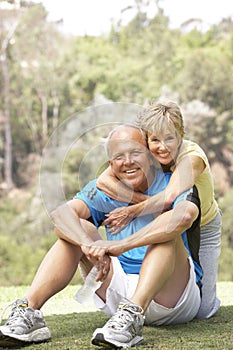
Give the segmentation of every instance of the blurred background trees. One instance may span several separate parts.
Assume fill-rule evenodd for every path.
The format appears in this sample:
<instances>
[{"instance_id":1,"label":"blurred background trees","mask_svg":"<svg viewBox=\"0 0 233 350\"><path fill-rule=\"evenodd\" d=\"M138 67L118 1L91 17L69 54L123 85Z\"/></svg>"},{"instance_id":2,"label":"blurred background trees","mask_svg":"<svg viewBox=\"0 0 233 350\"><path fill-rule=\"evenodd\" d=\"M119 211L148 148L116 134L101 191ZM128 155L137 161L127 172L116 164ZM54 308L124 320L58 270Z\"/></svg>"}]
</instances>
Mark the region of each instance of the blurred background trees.
<instances>
[{"instance_id":1,"label":"blurred background trees","mask_svg":"<svg viewBox=\"0 0 233 350\"><path fill-rule=\"evenodd\" d=\"M47 13L44 7L31 1L0 1L0 165L0 280L2 285L21 284L29 283L38 263L55 238L52 232L52 226L41 200L38 185L41 159L48 144L54 148L54 157L47 166L48 178L53 174L57 156L61 150L64 139L72 130L59 128L68 118L96 104L115 102L143 105L162 96L176 100L182 108L185 120L186 138L191 138L202 146L208 155L214 176L217 199L223 211L223 241L219 280L233 280L232 263L233 259L232 218L233 170L233 24L232 18L225 18L205 32L201 30L200 22L196 20L187 21L178 29L169 29L169 18L165 16L159 1L154 1L157 5L157 14L152 18L148 17L145 2L135 1L136 15L126 26L120 21L112 27L110 33L104 36L68 36L61 32L58 23L52 23L47 20ZM65 159L63 168L65 196L72 197L79 189L77 173L89 149L99 142L103 130L97 128L92 136L85 135ZM86 176L91 174L96 175L96 154L90 154L90 160L84 167ZM88 118L77 118L72 131L88 128ZM101 123L109 123L108 117L103 114ZM94 112L91 118L96 118ZM131 11L131 7L124 10Z\"/></svg>"}]
</instances>

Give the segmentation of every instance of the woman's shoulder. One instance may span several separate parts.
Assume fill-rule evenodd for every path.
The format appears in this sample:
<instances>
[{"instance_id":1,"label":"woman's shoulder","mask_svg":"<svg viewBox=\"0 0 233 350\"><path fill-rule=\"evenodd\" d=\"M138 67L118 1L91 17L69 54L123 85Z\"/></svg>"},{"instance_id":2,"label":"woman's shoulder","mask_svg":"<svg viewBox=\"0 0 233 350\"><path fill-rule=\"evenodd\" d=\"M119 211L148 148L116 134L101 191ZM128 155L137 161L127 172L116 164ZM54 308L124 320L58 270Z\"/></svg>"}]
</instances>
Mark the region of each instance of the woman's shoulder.
<instances>
[{"instance_id":1,"label":"woman's shoulder","mask_svg":"<svg viewBox=\"0 0 233 350\"><path fill-rule=\"evenodd\" d=\"M204 151L197 143L190 140L183 140L182 144L179 151L176 162L176 166L183 158L188 157L196 156L201 158L208 167L209 165L208 157Z\"/></svg>"},{"instance_id":2,"label":"woman's shoulder","mask_svg":"<svg viewBox=\"0 0 233 350\"><path fill-rule=\"evenodd\" d=\"M185 140L187 139L183 140L182 144L180 148L180 154L185 153L202 153L200 154L205 155L205 153L201 146L195 142L191 140Z\"/></svg>"},{"instance_id":3,"label":"woman's shoulder","mask_svg":"<svg viewBox=\"0 0 233 350\"><path fill-rule=\"evenodd\" d=\"M202 147L197 143L192 140L186 139L184 139L182 143L183 147L192 147L197 148L195 147L200 148Z\"/></svg>"}]
</instances>

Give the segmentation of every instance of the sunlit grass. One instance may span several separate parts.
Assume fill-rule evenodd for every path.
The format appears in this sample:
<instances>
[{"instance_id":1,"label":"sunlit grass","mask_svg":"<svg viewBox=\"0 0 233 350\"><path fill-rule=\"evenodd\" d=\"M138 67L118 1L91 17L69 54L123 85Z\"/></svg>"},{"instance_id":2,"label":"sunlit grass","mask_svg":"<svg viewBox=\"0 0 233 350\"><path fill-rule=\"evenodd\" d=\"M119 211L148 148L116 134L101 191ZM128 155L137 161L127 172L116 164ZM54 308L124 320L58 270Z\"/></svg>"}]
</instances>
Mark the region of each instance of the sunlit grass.
<instances>
[{"instance_id":1,"label":"sunlit grass","mask_svg":"<svg viewBox=\"0 0 233 350\"><path fill-rule=\"evenodd\" d=\"M170 350L197 350L201 349L205 350L212 349L228 350L232 349L233 339L233 282L218 282L217 289L218 296L221 300L221 307L217 314L208 321L194 320L187 324L163 327L144 327L143 335L144 337L144 343L138 347L138 349L147 350L151 349ZM61 350L65 349L92 350L97 348L91 345L90 341L93 331L98 327L102 326L108 318L100 312L96 310L93 304L86 306L79 305L73 298L78 286L68 286L65 290L61 292L47 302L43 308L43 312L46 317L47 324L52 333L52 340L47 343L30 345L25 349L32 350ZM25 295L27 287L0 287L0 308L4 309L8 304L16 299Z\"/></svg>"}]
</instances>

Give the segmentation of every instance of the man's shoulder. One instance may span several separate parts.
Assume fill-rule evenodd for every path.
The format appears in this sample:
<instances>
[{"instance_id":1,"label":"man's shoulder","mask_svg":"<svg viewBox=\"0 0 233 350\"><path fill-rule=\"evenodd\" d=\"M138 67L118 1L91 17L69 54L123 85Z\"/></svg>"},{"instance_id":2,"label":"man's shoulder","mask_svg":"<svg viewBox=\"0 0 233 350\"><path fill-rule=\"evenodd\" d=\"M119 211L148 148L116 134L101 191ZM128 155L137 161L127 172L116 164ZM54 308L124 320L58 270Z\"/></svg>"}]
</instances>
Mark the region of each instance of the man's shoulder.
<instances>
[{"instance_id":1,"label":"man's shoulder","mask_svg":"<svg viewBox=\"0 0 233 350\"><path fill-rule=\"evenodd\" d=\"M119 202L115 200L110 197L97 187L97 179L95 179L90 181L76 194L75 198L79 198L90 202L102 201L107 203L112 202L117 203Z\"/></svg>"},{"instance_id":2,"label":"man's shoulder","mask_svg":"<svg viewBox=\"0 0 233 350\"><path fill-rule=\"evenodd\" d=\"M94 180L89 181L81 190L80 192L84 192L89 191L87 192L91 194L90 195L95 193L99 190L98 189L96 185L97 181L97 179L92 179Z\"/></svg>"},{"instance_id":3,"label":"man's shoulder","mask_svg":"<svg viewBox=\"0 0 233 350\"><path fill-rule=\"evenodd\" d=\"M102 192L96 186L97 179L95 179L90 181L77 193L76 194L74 198L86 197L90 199L94 199L99 192Z\"/></svg>"},{"instance_id":4,"label":"man's shoulder","mask_svg":"<svg viewBox=\"0 0 233 350\"><path fill-rule=\"evenodd\" d=\"M92 214L95 212L107 213L111 211L120 206L126 205L126 203L120 202L111 198L108 196L96 186L97 179L96 179L89 182L88 183L81 191L76 194L74 198L82 200L89 208Z\"/></svg>"}]
</instances>

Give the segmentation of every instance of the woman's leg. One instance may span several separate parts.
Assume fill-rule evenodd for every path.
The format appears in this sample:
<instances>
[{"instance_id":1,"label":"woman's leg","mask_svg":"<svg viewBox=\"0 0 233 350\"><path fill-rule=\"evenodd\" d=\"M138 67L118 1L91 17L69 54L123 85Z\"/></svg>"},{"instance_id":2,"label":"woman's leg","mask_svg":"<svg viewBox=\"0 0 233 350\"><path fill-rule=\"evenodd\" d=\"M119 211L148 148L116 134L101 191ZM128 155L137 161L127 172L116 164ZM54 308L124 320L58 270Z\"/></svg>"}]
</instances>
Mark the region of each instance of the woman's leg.
<instances>
[{"instance_id":1,"label":"woman's leg","mask_svg":"<svg viewBox=\"0 0 233 350\"><path fill-rule=\"evenodd\" d=\"M221 213L218 213L214 220L207 224L201 227L201 238L200 249L199 253L200 261L203 271L203 277L202 298L201 305L196 318L204 319L209 318L214 315L217 311L220 305L220 300L216 298L216 284L218 276L218 260L220 255L221 247L221 226L222 222L221 217Z\"/></svg>"}]
</instances>

